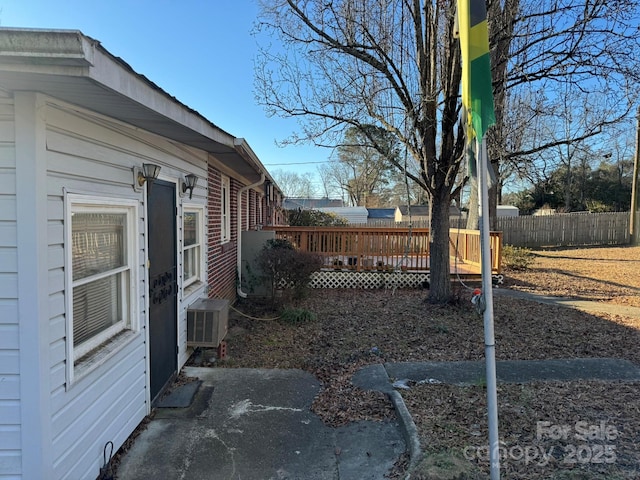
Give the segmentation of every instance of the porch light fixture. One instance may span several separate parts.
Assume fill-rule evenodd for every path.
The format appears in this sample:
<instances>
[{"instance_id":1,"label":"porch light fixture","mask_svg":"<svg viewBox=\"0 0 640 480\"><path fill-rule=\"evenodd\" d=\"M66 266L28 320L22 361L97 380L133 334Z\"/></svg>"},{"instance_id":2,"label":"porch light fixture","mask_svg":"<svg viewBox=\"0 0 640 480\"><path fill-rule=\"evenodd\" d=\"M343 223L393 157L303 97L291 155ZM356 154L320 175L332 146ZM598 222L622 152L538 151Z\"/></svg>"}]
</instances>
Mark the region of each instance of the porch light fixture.
<instances>
[{"instance_id":1,"label":"porch light fixture","mask_svg":"<svg viewBox=\"0 0 640 480\"><path fill-rule=\"evenodd\" d=\"M138 167L133 167L134 181L134 190L141 191L144 184L148 182L149 189L153 183L158 177L161 168L159 165L148 163L143 163L142 168Z\"/></svg>"},{"instance_id":2,"label":"porch light fixture","mask_svg":"<svg viewBox=\"0 0 640 480\"><path fill-rule=\"evenodd\" d=\"M189 190L189 199L192 199L193 190L197 183L198 177L194 174L187 174L184 179L181 183L181 189L183 196Z\"/></svg>"},{"instance_id":3,"label":"porch light fixture","mask_svg":"<svg viewBox=\"0 0 640 480\"><path fill-rule=\"evenodd\" d=\"M266 203L267 206L271 205L270 204L272 193L272 189L273 187L271 182L267 180L264 184Z\"/></svg>"}]
</instances>

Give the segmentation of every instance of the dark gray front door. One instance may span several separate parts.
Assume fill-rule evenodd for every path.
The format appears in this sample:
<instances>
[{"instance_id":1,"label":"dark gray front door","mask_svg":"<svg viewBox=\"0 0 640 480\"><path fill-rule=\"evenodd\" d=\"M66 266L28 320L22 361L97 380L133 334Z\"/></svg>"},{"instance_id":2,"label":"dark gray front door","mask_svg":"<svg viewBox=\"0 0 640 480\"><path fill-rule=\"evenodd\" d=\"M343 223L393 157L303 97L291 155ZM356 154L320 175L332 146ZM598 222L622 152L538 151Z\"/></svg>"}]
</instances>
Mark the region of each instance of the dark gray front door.
<instances>
[{"instance_id":1,"label":"dark gray front door","mask_svg":"<svg viewBox=\"0 0 640 480\"><path fill-rule=\"evenodd\" d=\"M177 300L176 215L175 184L158 180L153 183L148 194L148 224L149 272L149 336L151 398L152 402L173 378L177 370Z\"/></svg>"}]
</instances>

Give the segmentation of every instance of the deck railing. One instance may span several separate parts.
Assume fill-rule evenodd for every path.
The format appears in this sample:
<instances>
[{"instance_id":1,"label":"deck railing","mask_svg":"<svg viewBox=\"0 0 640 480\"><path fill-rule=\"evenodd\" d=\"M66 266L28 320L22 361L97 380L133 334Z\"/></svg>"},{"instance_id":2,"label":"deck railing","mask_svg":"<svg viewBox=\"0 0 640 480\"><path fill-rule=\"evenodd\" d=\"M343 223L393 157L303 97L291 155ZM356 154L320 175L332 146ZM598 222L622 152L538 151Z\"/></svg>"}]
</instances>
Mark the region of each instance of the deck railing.
<instances>
[{"instance_id":1,"label":"deck railing","mask_svg":"<svg viewBox=\"0 0 640 480\"><path fill-rule=\"evenodd\" d=\"M325 267L357 271L378 270L387 271L392 270L429 271L429 228L364 227L297 227L275 226L264 228L276 231L276 238L287 240L302 250L318 254L324 258ZM460 266L469 273L478 274L481 266L479 230L450 229L450 255L452 262ZM502 232L491 232L490 238L492 258L492 271L495 275L501 271Z\"/></svg>"}]
</instances>

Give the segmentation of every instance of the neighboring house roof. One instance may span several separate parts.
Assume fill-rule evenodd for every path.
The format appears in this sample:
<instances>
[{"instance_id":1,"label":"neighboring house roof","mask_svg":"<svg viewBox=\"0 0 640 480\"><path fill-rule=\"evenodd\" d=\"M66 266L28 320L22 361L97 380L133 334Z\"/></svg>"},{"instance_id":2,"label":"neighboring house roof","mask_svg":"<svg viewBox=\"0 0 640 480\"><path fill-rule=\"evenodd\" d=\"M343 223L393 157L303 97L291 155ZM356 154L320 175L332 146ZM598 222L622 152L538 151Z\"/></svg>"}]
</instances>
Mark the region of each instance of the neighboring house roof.
<instances>
[{"instance_id":1,"label":"neighboring house roof","mask_svg":"<svg viewBox=\"0 0 640 480\"><path fill-rule=\"evenodd\" d=\"M38 91L176 141L211 153L222 163L253 184L263 173L273 184L277 185L248 144L243 138L237 138L218 127L197 112L167 93L143 75L136 73L128 63L108 52L99 42L77 30L10 28L0 28L0 59L6 64L12 64L14 68L2 71L2 85L9 90L27 90ZM52 82L50 76L41 75L55 70L57 80Z\"/></svg>"},{"instance_id":2,"label":"neighboring house roof","mask_svg":"<svg viewBox=\"0 0 640 480\"><path fill-rule=\"evenodd\" d=\"M366 223L368 214L366 207L329 207L325 208L317 208L318 211L334 213L335 214L346 219L350 223Z\"/></svg>"},{"instance_id":3,"label":"neighboring house roof","mask_svg":"<svg viewBox=\"0 0 640 480\"><path fill-rule=\"evenodd\" d=\"M368 208L368 218L373 219L395 219L395 208Z\"/></svg>"},{"instance_id":4,"label":"neighboring house roof","mask_svg":"<svg viewBox=\"0 0 640 480\"><path fill-rule=\"evenodd\" d=\"M305 209L321 208L334 207L344 207L344 202L340 199L318 198L320 199L309 198L287 197L283 203L283 208L288 209L296 209L300 208Z\"/></svg>"},{"instance_id":5,"label":"neighboring house roof","mask_svg":"<svg viewBox=\"0 0 640 480\"><path fill-rule=\"evenodd\" d=\"M410 206L410 213L412 217L429 217L429 206L421 206ZM454 205L451 205L449 211L449 216L460 216L461 212L459 208ZM398 207L397 208L403 216L409 215L409 208L406 204Z\"/></svg>"},{"instance_id":6,"label":"neighboring house roof","mask_svg":"<svg viewBox=\"0 0 640 480\"><path fill-rule=\"evenodd\" d=\"M403 216L411 214L411 216L422 216L426 217L429 216L429 206L419 205L415 205L409 206L405 205L401 205L397 207L400 211Z\"/></svg>"}]
</instances>

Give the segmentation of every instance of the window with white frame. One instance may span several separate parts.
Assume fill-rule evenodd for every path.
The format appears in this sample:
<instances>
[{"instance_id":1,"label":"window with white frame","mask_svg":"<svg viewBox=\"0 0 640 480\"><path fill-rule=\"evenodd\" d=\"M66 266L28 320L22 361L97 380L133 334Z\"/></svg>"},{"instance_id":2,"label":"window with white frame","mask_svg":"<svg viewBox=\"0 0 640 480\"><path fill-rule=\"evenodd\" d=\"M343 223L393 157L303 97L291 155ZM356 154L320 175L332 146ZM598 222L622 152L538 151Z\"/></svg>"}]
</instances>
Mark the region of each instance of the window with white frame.
<instances>
[{"instance_id":1,"label":"window with white frame","mask_svg":"<svg viewBox=\"0 0 640 480\"><path fill-rule=\"evenodd\" d=\"M186 287L200 280L201 280L202 246L203 218L203 207L185 207L183 214L183 287Z\"/></svg>"},{"instance_id":2,"label":"window with white frame","mask_svg":"<svg viewBox=\"0 0 640 480\"><path fill-rule=\"evenodd\" d=\"M230 178L222 175L221 184L221 243L229 242L231 238L231 217L230 194Z\"/></svg>"},{"instance_id":3,"label":"window with white frame","mask_svg":"<svg viewBox=\"0 0 640 480\"><path fill-rule=\"evenodd\" d=\"M68 195L66 228L68 249L67 254L67 270L69 291L68 328L69 352L75 363L120 332L134 327L134 299L131 292L135 289L135 273L134 264L137 235L135 231L137 202Z\"/></svg>"}]
</instances>

